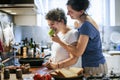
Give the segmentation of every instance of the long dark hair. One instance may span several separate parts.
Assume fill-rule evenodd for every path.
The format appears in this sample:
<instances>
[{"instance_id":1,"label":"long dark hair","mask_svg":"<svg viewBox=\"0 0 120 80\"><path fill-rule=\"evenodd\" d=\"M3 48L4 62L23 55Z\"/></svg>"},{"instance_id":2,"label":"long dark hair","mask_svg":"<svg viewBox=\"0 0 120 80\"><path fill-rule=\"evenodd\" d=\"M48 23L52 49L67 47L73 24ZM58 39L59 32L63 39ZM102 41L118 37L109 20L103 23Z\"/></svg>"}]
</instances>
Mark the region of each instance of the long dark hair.
<instances>
[{"instance_id":1,"label":"long dark hair","mask_svg":"<svg viewBox=\"0 0 120 80\"><path fill-rule=\"evenodd\" d=\"M68 6L69 4L72 8L73 9L77 11L83 10L86 11L89 6L89 2L90 4L89 0L68 0L67 3Z\"/></svg>"}]
</instances>

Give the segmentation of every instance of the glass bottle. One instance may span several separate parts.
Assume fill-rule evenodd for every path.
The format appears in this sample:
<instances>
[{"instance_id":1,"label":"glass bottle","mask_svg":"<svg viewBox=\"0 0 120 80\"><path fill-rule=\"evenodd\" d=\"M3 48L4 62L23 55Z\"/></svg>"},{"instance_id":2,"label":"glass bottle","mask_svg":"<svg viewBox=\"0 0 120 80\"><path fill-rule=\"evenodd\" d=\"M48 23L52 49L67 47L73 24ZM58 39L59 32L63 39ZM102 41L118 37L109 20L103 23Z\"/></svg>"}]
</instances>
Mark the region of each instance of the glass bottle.
<instances>
[{"instance_id":1,"label":"glass bottle","mask_svg":"<svg viewBox=\"0 0 120 80\"><path fill-rule=\"evenodd\" d=\"M34 50L33 53L35 54L33 54L35 58L36 56L36 44L34 40L34 47L33 45Z\"/></svg>"},{"instance_id":2,"label":"glass bottle","mask_svg":"<svg viewBox=\"0 0 120 80\"><path fill-rule=\"evenodd\" d=\"M31 38L29 44L28 55L29 57L33 57L34 51L33 38Z\"/></svg>"},{"instance_id":3,"label":"glass bottle","mask_svg":"<svg viewBox=\"0 0 120 80\"><path fill-rule=\"evenodd\" d=\"M32 47L33 49L33 38L31 38L30 41L29 45L31 49Z\"/></svg>"}]
</instances>

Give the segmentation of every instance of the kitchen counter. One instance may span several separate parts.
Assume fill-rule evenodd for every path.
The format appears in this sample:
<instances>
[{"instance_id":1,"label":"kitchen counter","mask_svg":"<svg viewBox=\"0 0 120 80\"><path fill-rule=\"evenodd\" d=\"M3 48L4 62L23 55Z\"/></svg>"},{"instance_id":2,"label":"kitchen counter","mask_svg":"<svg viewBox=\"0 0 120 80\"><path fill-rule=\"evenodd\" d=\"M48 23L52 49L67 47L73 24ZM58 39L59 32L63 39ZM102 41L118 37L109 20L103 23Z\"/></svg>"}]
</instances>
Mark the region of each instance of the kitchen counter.
<instances>
[{"instance_id":1,"label":"kitchen counter","mask_svg":"<svg viewBox=\"0 0 120 80\"><path fill-rule=\"evenodd\" d=\"M34 68L30 68L30 73L26 74L24 74L22 75L23 79L24 80L33 80L33 77L35 73L44 74L46 74L50 72L52 70L49 70L46 68L42 66ZM120 57L120 56L112 56L110 55L104 54L106 58L108 66L108 70L109 68L110 72L112 68L114 68L114 72L116 73L120 73L119 70L119 66L118 65L119 61L117 60L118 61L113 61L116 60L118 57L120 59L119 57ZM18 56L14 57L12 53L10 54L11 53L6 53L5 55L4 53L4 58L2 62L5 63L6 63L6 66L13 65L19 65L18 60L20 57L22 57L22 56ZM8 80L18 80L16 78L16 74L10 74L10 79ZM2 79L0 80L4 80L3 77L3 73L2 75ZM10 64L7 63L12 63ZM116 67L115 65L116 62ZM120 79L120 76L119 77Z\"/></svg>"},{"instance_id":2,"label":"kitchen counter","mask_svg":"<svg viewBox=\"0 0 120 80\"><path fill-rule=\"evenodd\" d=\"M30 73L26 74L22 74L23 80L33 80L33 78L34 74L38 73L44 75L42 74L46 74L52 70L49 70L45 67L41 66L41 67L34 68L30 68ZM8 80L18 80L16 78L16 74L14 73L15 74L11 73L10 75L10 79ZM3 72L1 75L2 79L0 80L4 80L3 77Z\"/></svg>"},{"instance_id":3,"label":"kitchen counter","mask_svg":"<svg viewBox=\"0 0 120 80\"><path fill-rule=\"evenodd\" d=\"M13 53L2 53L1 55L2 59L2 63L6 66L15 65L15 66L20 65L18 59L19 61L19 58L23 57L21 56L14 56ZM35 73L38 73L43 75L44 74L50 73L48 72L52 70L49 70L45 67L41 66L39 67L33 67L29 69L30 73L24 74L22 75L23 79L24 80L33 80L33 77ZM18 80L16 78L16 74L14 73L10 73L10 79L8 80ZM2 76L1 80L5 80L3 78L3 72L1 72L1 78Z\"/></svg>"},{"instance_id":4,"label":"kitchen counter","mask_svg":"<svg viewBox=\"0 0 120 80\"><path fill-rule=\"evenodd\" d=\"M108 51L108 54L113 55L111 56L118 55L120 56L120 51Z\"/></svg>"},{"instance_id":5,"label":"kitchen counter","mask_svg":"<svg viewBox=\"0 0 120 80\"><path fill-rule=\"evenodd\" d=\"M22 76L23 79L18 79L21 80L33 80L33 77L35 73L44 74L46 74L52 70L49 70L46 68L42 66L41 67L35 68L30 68L30 72L32 73L24 74ZM116 80L120 79L120 74L117 74L109 76L106 77L105 75L101 76L91 76L87 78L83 77L80 78L82 79L74 79L77 80L83 80L83 78L86 80L97 80L95 79L100 80L104 80L102 79L107 80ZM10 79L8 80L19 80L17 79L16 78L16 74L10 74ZM5 80L3 78L3 72L1 75L1 78L2 76L1 80ZM54 79L52 78L52 80L56 80ZM70 77L69 80L71 80ZM61 80L63 79L58 79ZM74 80L73 78L72 80Z\"/></svg>"},{"instance_id":6,"label":"kitchen counter","mask_svg":"<svg viewBox=\"0 0 120 80\"><path fill-rule=\"evenodd\" d=\"M21 79L21 80L33 80L33 76L34 76L34 74L24 74L22 76L23 79ZM9 80L18 80L18 79L16 79L16 74L10 74L10 79ZM1 74L1 80L5 80L3 79L3 74ZM20 80L20 79L19 80Z\"/></svg>"}]
</instances>

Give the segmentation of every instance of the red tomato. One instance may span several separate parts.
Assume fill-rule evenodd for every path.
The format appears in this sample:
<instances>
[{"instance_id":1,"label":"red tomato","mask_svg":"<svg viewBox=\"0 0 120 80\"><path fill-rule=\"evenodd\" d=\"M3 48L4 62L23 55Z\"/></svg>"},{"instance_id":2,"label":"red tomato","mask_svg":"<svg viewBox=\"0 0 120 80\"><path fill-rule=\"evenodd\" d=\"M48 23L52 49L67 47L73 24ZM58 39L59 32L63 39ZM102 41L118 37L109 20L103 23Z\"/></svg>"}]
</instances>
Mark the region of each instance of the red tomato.
<instances>
[{"instance_id":1,"label":"red tomato","mask_svg":"<svg viewBox=\"0 0 120 80\"><path fill-rule=\"evenodd\" d=\"M45 80L45 75L42 75L40 80Z\"/></svg>"},{"instance_id":2,"label":"red tomato","mask_svg":"<svg viewBox=\"0 0 120 80\"><path fill-rule=\"evenodd\" d=\"M50 74L46 74L45 76L45 80L51 80L51 78L52 78Z\"/></svg>"},{"instance_id":3,"label":"red tomato","mask_svg":"<svg viewBox=\"0 0 120 80\"><path fill-rule=\"evenodd\" d=\"M34 80L41 80L41 75L39 74L35 74L33 77Z\"/></svg>"}]
</instances>

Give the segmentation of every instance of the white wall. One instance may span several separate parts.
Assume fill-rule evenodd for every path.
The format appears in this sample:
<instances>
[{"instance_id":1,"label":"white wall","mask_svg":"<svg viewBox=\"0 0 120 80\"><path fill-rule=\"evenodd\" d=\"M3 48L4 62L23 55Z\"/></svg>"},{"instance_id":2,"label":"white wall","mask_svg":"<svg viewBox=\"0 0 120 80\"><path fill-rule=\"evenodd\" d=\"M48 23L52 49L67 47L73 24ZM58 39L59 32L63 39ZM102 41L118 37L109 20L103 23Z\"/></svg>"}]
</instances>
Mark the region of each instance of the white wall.
<instances>
[{"instance_id":1,"label":"white wall","mask_svg":"<svg viewBox=\"0 0 120 80\"><path fill-rule=\"evenodd\" d=\"M16 15L18 16L14 16L14 23L17 25L24 25L31 26L36 25L37 21L36 22L37 18L36 20L36 15Z\"/></svg>"}]
</instances>

